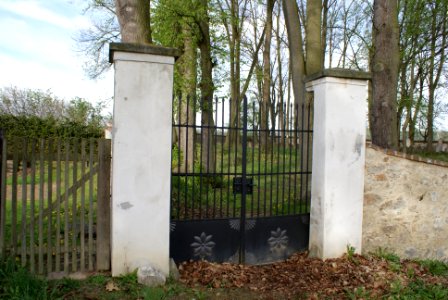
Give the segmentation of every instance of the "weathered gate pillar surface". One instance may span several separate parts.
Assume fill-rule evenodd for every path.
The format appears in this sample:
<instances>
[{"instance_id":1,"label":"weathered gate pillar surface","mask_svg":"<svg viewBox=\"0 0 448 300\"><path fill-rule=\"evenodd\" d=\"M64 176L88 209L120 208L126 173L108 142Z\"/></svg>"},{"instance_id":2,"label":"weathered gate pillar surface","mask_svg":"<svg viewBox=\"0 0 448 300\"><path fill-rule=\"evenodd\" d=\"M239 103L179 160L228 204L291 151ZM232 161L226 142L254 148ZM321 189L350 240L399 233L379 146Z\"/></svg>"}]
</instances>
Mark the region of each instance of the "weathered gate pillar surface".
<instances>
[{"instance_id":1,"label":"weathered gate pillar surface","mask_svg":"<svg viewBox=\"0 0 448 300\"><path fill-rule=\"evenodd\" d=\"M338 257L345 253L348 245L355 247L357 253L361 251L364 178L368 85L369 73L354 72L346 70L325 70L307 79L306 87L308 92L314 92L314 110L312 184L312 194L310 218L310 240L309 245L310 255L325 259Z\"/></svg>"},{"instance_id":2,"label":"weathered gate pillar surface","mask_svg":"<svg viewBox=\"0 0 448 300\"><path fill-rule=\"evenodd\" d=\"M171 150L173 71L175 57L179 56L178 50L142 45L117 43L110 45L110 62L114 63L115 73L112 163L112 247L111 251L113 276L131 272L141 266L150 264L169 275L169 232L170 202Z\"/></svg>"}]
</instances>

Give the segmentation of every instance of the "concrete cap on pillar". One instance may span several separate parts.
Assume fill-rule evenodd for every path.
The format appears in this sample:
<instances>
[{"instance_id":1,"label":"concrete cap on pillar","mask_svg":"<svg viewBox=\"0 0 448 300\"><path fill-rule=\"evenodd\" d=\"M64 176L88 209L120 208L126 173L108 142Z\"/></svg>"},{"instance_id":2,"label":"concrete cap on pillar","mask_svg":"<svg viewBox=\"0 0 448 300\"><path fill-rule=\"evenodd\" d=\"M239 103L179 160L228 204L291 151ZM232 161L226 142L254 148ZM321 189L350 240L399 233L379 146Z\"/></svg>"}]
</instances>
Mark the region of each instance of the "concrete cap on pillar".
<instances>
[{"instance_id":1,"label":"concrete cap on pillar","mask_svg":"<svg viewBox=\"0 0 448 300\"><path fill-rule=\"evenodd\" d=\"M149 54L174 57L176 59L181 56L182 52L181 50L174 48L169 48L156 45L152 45L132 43L109 43L109 62L113 64L113 58L114 52L129 52L134 53Z\"/></svg>"},{"instance_id":2,"label":"concrete cap on pillar","mask_svg":"<svg viewBox=\"0 0 448 300\"><path fill-rule=\"evenodd\" d=\"M331 77L345 79L371 80L371 73L369 72L358 71L346 69L338 68L333 68L329 69L325 69L316 73L310 75L305 77L305 83L325 77Z\"/></svg>"}]
</instances>

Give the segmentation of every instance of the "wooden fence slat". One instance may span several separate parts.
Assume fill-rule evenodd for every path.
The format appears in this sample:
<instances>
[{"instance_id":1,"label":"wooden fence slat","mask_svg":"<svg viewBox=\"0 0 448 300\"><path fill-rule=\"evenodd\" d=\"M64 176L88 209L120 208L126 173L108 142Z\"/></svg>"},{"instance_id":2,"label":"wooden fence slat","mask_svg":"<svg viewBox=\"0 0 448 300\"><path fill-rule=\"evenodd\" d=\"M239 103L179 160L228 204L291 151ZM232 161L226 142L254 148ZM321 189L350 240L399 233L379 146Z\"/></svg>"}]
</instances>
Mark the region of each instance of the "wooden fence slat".
<instances>
[{"instance_id":1,"label":"wooden fence slat","mask_svg":"<svg viewBox=\"0 0 448 300\"><path fill-rule=\"evenodd\" d=\"M12 204L11 202L12 208L12 216L11 218L12 222L11 227L12 252L11 251L12 256L15 256L17 252L17 187L18 167L18 153L19 152L15 151L13 159L12 182L12 194L11 198ZM15 143L17 140L16 138Z\"/></svg>"},{"instance_id":2,"label":"wooden fence slat","mask_svg":"<svg viewBox=\"0 0 448 300\"><path fill-rule=\"evenodd\" d=\"M111 157L111 145L110 140L99 140L99 165L100 169L98 173L97 205L97 249L96 253L97 257L97 271L108 270L110 269L110 179Z\"/></svg>"},{"instance_id":3,"label":"wooden fence slat","mask_svg":"<svg viewBox=\"0 0 448 300\"><path fill-rule=\"evenodd\" d=\"M30 268L31 272L35 272L35 229L36 231L35 222L35 191L36 183L35 185L36 173L36 146L37 140L32 139L31 143L31 172L30 176L31 176L30 180L31 185L30 196Z\"/></svg>"},{"instance_id":4,"label":"wooden fence slat","mask_svg":"<svg viewBox=\"0 0 448 300\"><path fill-rule=\"evenodd\" d=\"M77 269L77 229L78 225L77 220L77 190L75 190L72 196L72 267L71 271L76 273ZM72 161L73 167L73 183L77 182L77 166L78 162L77 160L78 144L78 140L75 138L73 146L73 163Z\"/></svg>"},{"instance_id":5,"label":"wooden fence slat","mask_svg":"<svg viewBox=\"0 0 448 300\"><path fill-rule=\"evenodd\" d=\"M111 145L109 140L85 139L70 139L72 140L20 138L0 144L0 222L0 253L19 257L21 265L29 268L32 273L47 274L55 271L68 273L77 271L110 270L110 187ZM13 145L11 184L7 184L6 179L9 175L7 166L9 145ZM8 232L6 232L6 217L8 217ZM11 200L5 198L11 193Z\"/></svg>"},{"instance_id":6,"label":"wooden fence slat","mask_svg":"<svg viewBox=\"0 0 448 300\"><path fill-rule=\"evenodd\" d=\"M1 165L0 172L1 170L0 178L1 182L0 185L1 189L0 194L0 256L4 256L6 249L5 237L6 231L6 187L7 187L6 183L7 161L6 152L7 154L7 141L3 137L3 132L0 132L1 136L0 137L1 148L0 146L1 156Z\"/></svg>"},{"instance_id":7,"label":"wooden fence slat","mask_svg":"<svg viewBox=\"0 0 448 300\"><path fill-rule=\"evenodd\" d=\"M81 207L80 220L80 247L81 251L80 262L80 269L82 272L85 271L85 215L85 194L86 190L85 185L86 185L84 180L81 186L81 204L80 209ZM86 143L85 139L81 139L81 174L85 174L86 164L86 150L85 152Z\"/></svg>"},{"instance_id":8,"label":"wooden fence slat","mask_svg":"<svg viewBox=\"0 0 448 300\"><path fill-rule=\"evenodd\" d=\"M27 263L27 249L26 245L27 241L26 237L27 211L27 160L28 140L25 138L21 140L23 144L22 147L24 154L22 158L22 177L21 175L22 181L22 204L21 213L22 211L21 218L21 261L22 267L25 267Z\"/></svg>"},{"instance_id":9,"label":"wooden fence slat","mask_svg":"<svg viewBox=\"0 0 448 300\"><path fill-rule=\"evenodd\" d=\"M69 193L65 193L64 196L64 272L67 273L69 272L69 217L68 194ZM65 144L65 160L64 165L65 169L64 185L64 190L67 191L69 184L69 154L70 146L68 140Z\"/></svg>"},{"instance_id":10,"label":"wooden fence slat","mask_svg":"<svg viewBox=\"0 0 448 300\"><path fill-rule=\"evenodd\" d=\"M59 137L57 140L56 167L56 211L57 209L56 218L56 245L55 243L56 249L56 253L55 260L56 258L55 267L55 272L61 272L60 260L61 260L60 254L61 248L60 250L61 238L60 234L61 230L61 170L61 140Z\"/></svg>"},{"instance_id":11,"label":"wooden fence slat","mask_svg":"<svg viewBox=\"0 0 448 300\"><path fill-rule=\"evenodd\" d=\"M93 177L94 175L92 171L92 166L94 158L94 140L90 138L89 145L89 165L91 166L89 174L89 199L88 230L88 254L89 258L88 267L89 271L93 271L94 267L93 238L93 216L94 212L93 203Z\"/></svg>"},{"instance_id":12,"label":"wooden fence slat","mask_svg":"<svg viewBox=\"0 0 448 300\"><path fill-rule=\"evenodd\" d=\"M62 204L66 199L69 199L65 197L66 194L70 196L71 195L76 192L81 187L83 183L90 180L91 173L94 175L96 175L99 169L99 164L95 164L97 165L92 165L92 166L89 171L90 172L85 173L85 174L62 193L61 193L59 198ZM49 208L45 208L43 212L43 216L45 217L49 214L53 212L48 209ZM56 205L56 201L57 200L53 201L51 205L54 207Z\"/></svg>"},{"instance_id":13,"label":"wooden fence slat","mask_svg":"<svg viewBox=\"0 0 448 300\"><path fill-rule=\"evenodd\" d=\"M41 274L44 272L44 238L43 240L44 234L43 218L44 204L44 194L45 196L44 189L45 188L44 181L44 156L45 140L40 138L39 161L39 205L38 209L39 213L39 225L38 223L39 228L38 255L38 273Z\"/></svg>"},{"instance_id":14,"label":"wooden fence slat","mask_svg":"<svg viewBox=\"0 0 448 300\"><path fill-rule=\"evenodd\" d=\"M47 171L47 200L48 206L46 210L53 211L52 191L53 187L52 173L53 163L53 142L50 138L48 141L48 151L47 162L48 166ZM47 273L53 272L52 271L53 262L52 264L53 247L52 243L53 239L52 220L52 212L47 215L47 246Z\"/></svg>"}]
</instances>

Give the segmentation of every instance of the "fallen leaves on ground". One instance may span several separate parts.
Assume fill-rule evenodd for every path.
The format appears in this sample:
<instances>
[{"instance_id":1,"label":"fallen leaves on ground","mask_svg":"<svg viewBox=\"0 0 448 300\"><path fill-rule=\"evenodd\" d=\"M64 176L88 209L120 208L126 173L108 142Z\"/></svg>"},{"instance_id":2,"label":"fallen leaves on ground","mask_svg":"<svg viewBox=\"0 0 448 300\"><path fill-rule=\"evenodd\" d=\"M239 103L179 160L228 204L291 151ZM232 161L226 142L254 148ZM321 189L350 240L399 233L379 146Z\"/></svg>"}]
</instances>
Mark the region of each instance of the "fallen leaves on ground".
<instances>
[{"instance_id":1,"label":"fallen leaves on ground","mask_svg":"<svg viewBox=\"0 0 448 300\"><path fill-rule=\"evenodd\" d=\"M114 282L110 281L108 282L107 283L105 288L108 292L119 291L120 291L120 289Z\"/></svg>"},{"instance_id":2,"label":"fallen leaves on ground","mask_svg":"<svg viewBox=\"0 0 448 300\"><path fill-rule=\"evenodd\" d=\"M182 282L189 286L203 286L211 288L245 288L255 292L281 294L288 298L298 295L309 295L310 299L315 295L334 297L339 298L362 287L369 292L371 297L384 295L391 289L391 285L398 283L402 286L406 286L410 281L417 278L427 283L448 285L447 277L439 277L433 276L423 267L413 261L403 260L398 269L385 260L374 256L367 257L356 255L349 258L345 256L340 258L323 260L308 257L306 253L294 254L294 255L285 261L267 265L253 266L225 263L212 263L205 261L191 261L182 263L179 267Z\"/></svg>"}]
</instances>

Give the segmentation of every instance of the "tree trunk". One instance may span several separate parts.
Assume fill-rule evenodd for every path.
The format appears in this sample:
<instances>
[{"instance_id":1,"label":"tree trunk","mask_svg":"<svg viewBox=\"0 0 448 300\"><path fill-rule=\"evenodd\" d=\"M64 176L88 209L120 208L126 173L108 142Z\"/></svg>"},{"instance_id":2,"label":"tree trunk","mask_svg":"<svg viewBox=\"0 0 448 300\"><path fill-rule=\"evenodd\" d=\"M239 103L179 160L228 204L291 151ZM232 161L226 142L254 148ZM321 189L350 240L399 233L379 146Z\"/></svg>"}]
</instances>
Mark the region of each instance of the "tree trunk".
<instances>
[{"instance_id":1,"label":"tree trunk","mask_svg":"<svg viewBox=\"0 0 448 300\"><path fill-rule=\"evenodd\" d=\"M306 31L306 74L311 75L322 70L323 66L322 61L322 30L321 26L322 20L322 0L308 0L306 10L307 8Z\"/></svg>"},{"instance_id":2,"label":"tree trunk","mask_svg":"<svg viewBox=\"0 0 448 300\"><path fill-rule=\"evenodd\" d=\"M145 44L152 43L150 21L150 1L146 0L115 0L115 8L120 27L121 38L122 42L129 43L138 43Z\"/></svg>"},{"instance_id":3,"label":"tree trunk","mask_svg":"<svg viewBox=\"0 0 448 300\"><path fill-rule=\"evenodd\" d=\"M196 64L197 57L196 50L190 30L184 22L182 30L184 38L184 51L182 56L178 60L176 65L182 78L181 85L181 100L180 119L180 124L188 126L180 128L179 141L180 148L182 155L182 159L180 163L180 168L182 172L193 172L194 160L194 148L195 130L187 125L194 125L196 93L196 75L197 71Z\"/></svg>"},{"instance_id":4,"label":"tree trunk","mask_svg":"<svg viewBox=\"0 0 448 300\"><path fill-rule=\"evenodd\" d=\"M397 92L399 61L400 57L399 48L398 7L398 0L374 0L374 13L372 35L373 33L373 48L372 68L372 87L373 91L372 108L370 114L372 125L371 129L372 137L372 143L381 147L392 149L397 149L398 145L397 110Z\"/></svg>"},{"instance_id":5,"label":"tree trunk","mask_svg":"<svg viewBox=\"0 0 448 300\"><path fill-rule=\"evenodd\" d=\"M292 80L292 85L294 97L294 109L292 113L293 117L294 135L294 144L298 143L299 113L299 107L301 108L305 101L305 88L304 84L305 70L305 66L303 48L303 43L301 31L301 25L299 17L298 6L296 0L283 0L283 9L288 37L291 68Z\"/></svg>"},{"instance_id":6,"label":"tree trunk","mask_svg":"<svg viewBox=\"0 0 448 300\"><path fill-rule=\"evenodd\" d=\"M278 74L278 105L279 127L281 135L281 141L284 141L285 135L285 129L284 103L283 77L282 67L281 50L280 24L281 4L279 1L278 5L277 22L276 38L277 44L277 48Z\"/></svg>"},{"instance_id":7,"label":"tree trunk","mask_svg":"<svg viewBox=\"0 0 448 300\"><path fill-rule=\"evenodd\" d=\"M201 134L202 143L201 152L201 157L202 171L206 173L213 173L215 169L215 136L213 113L213 93L214 89L212 73L213 66L211 53L210 30L210 24L208 12L208 0L201 0L204 12L205 15L201 16L198 22L201 34L198 44L200 51L200 57L201 79L199 84L201 93L201 125L203 126Z\"/></svg>"},{"instance_id":8,"label":"tree trunk","mask_svg":"<svg viewBox=\"0 0 448 300\"><path fill-rule=\"evenodd\" d=\"M268 0L267 4L266 27L266 31L264 44L263 57L263 90L261 112L261 122L260 126L261 132L261 146L262 150L268 152L270 143L269 142L269 129L268 122L269 108L271 100L270 98L271 80L270 47L271 47L272 29L273 26L272 17L274 5L274 0Z\"/></svg>"},{"instance_id":9,"label":"tree trunk","mask_svg":"<svg viewBox=\"0 0 448 300\"><path fill-rule=\"evenodd\" d=\"M435 93L438 86L445 62L446 58L447 35L446 31L448 18L447 15L447 8L445 4L439 3L439 1L435 1L434 7L432 9L431 38L431 50L428 85L428 100L427 123L427 131L428 133L426 149L428 151L433 151L434 131L434 119L435 113L434 109L435 103ZM442 19L440 20L439 15Z\"/></svg>"}]
</instances>

